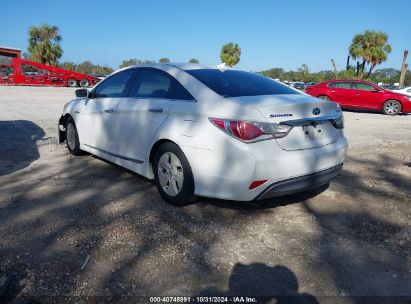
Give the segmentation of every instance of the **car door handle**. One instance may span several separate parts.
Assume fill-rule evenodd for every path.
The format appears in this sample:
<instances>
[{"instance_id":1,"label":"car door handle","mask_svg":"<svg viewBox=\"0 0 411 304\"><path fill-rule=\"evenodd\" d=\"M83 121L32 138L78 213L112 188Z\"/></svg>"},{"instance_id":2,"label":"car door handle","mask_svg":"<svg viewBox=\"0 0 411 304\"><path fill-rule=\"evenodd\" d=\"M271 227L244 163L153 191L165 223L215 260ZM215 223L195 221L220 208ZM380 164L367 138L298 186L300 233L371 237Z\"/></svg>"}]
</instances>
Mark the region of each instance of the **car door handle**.
<instances>
[{"instance_id":1,"label":"car door handle","mask_svg":"<svg viewBox=\"0 0 411 304\"><path fill-rule=\"evenodd\" d=\"M357 93L353 94L356 96L360 96L362 94Z\"/></svg>"},{"instance_id":2,"label":"car door handle","mask_svg":"<svg viewBox=\"0 0 411 304\"><path fill-rule=\"evenodd\" d=\"M161 108L150 108L149 111L153 113L162 113L164 110Z\"/></svg>"},{"instance_id":3,"label":"car door handle","mask_svg":"<svg viewBox=\"0 0 411 304\"><path fill-rule=\"evenodd\" d=\"M331 93L335 93L335 91L330 91Z\"/></svg>"},{"instance_id":4,"label":"car door handle","mask_svg":"<svg viewBox=\"0 0 411 304\"><path fill-rule=\"evenodd\" d=\"M108 109L103 111L106 113L113 113L114 111L114 109Z\"/></svg>"}]
</instances>

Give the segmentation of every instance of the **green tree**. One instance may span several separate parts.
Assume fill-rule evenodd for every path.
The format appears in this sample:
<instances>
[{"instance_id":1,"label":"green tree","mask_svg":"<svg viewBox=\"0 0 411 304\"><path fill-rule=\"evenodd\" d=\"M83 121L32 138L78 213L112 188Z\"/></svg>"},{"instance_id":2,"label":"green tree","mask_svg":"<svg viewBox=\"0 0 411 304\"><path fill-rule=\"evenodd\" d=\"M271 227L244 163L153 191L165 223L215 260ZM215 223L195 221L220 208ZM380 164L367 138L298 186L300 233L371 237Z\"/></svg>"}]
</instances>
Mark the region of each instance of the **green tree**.
<instances>
[{"instance_id":1,"label":"green tree","mask_svg":"<svg viewBox=\"0 0 411 304\"><path fill-rule=\"evenodd\" d=\"M159 60L160 63L166 63L170 62L169 58L165 57L161 58Z\"/></svg>"},{"instance_id":2,"label":"green tree","mask_svg":"<svg viewBox=\"0 0 411 304\"><path fill-rule=\"evenodd\" d=\"M359 76L363 79L365 68L366 63L370 65L366 78L370 77L373 70L377 65L387 60L387 55L391 52L392 48L388 43L388 35L385 33L377 31L370 31L368 30L363 33L355 35L349 48L349 53L354 59L361 58L363 61L360 68L361 72Z\"/></svg>"},{"instance_id":3,"label":"green tree","mask_svg":"<svg viewBox=\"0 0 411 304\"><path fill-rule=\"evenodd\" d=\"M222 47L220 57L222 62L231 67L235 65L240 61L241 51L240 47L236 44L235 44L231 42L226 44Z\"/></svg>"},{"instance_id":4,"label":"green tree","mask_svg":"<svg viewBox=\"0 0 411 304\"><path fill-rule=\"evenodd\" d=\"M149 64L154 63L154 61L148 60L130 59L128 60L123 60L119 67L120 68L126 67L131 65L142 64Z\"/></svg>"},{"instance_id":5,"label":"green tree","mask_svg":"<svg viewBox=\"0 0 411 304\"><path fill-rule=\"evenodd\" d=\"M30 52L30 56L31 60L45 64L52 65L57 65L58 59L61 58L63 51L60 43L62 39L57 26L52 26L45 24L37 28L33 26L29 28L28 52Z\"/></svg>"},{"instance_id":6,"label":"green tree","mask_svg":"<svg viewBox=\"0 0 411 304\"><path fill-rule=\"evenodd\" d=\"M66 61L64 62L60 64L59 63L59 67L72 71L76 71L76 64L72 62L68 62Z\"/></svg>"},{"instance_id":7,"label":"green tree","mask_svg":"<svg viewBox=\"0 0 411 304\"><path fill-rule=\"evenodd\" d=\"M264 71L262 71L262 74L269 77L274 79L278 79L285 80L284 73L285 75L285 73L284 69L280 68L272 68L272 69Z\"/></svg>"},{"instance_id":8,"label":"green tree","mask_svg":"<svg viewBox=\"0 0 411 304\"><path fill-rule=\"evenodd\" d=\"M197 64L199 63L199 60L195 58L191 58L188 62L190 63Z\"/></svg>"},{"instance_id":9,"label":"green tree","mask_svg":"<svg viewBox=\"0 0 411 304\"><path fill-rule=\"evenodd\" d=\"M77 65L76 71L80 73L87 74L87 75L91 75L93 74L93 70L94 66L90 61L85 61Z\"/></svg>"},{"instance_id":10,"label":"green tree","mask_svg":"<svg viewBox=\"0 0 411 304\"><path fill-rule=\"evenodd\" d=\"M310 77L310 73L309 66L306 64L302 64L300 68L297 69L297 72L299 75L300 80L304 81L302 82L307 82L309 77Z\"/></svg>"}]
</instances>

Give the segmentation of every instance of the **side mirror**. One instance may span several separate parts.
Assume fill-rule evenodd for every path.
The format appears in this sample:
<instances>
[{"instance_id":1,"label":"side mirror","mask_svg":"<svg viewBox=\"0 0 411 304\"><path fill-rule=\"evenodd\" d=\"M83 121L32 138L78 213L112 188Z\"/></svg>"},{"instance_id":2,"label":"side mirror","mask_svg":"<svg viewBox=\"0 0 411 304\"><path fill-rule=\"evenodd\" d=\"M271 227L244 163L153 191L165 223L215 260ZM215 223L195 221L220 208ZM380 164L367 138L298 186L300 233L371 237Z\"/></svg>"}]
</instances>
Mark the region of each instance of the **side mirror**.
<instances>
[{"instance_id":1,"label":"side mirror","mask_svg":"<svg viewBox=\"0 0 411 304\"><path fill-rule=\"evenodd\" d=\"M82 89L79 89L75 90L75 95L78 97L83 98L88 97L89 93L88 89L80 88Z\"/></svg>"},{"instance_id":2,"label":"side mirror","mask_svg":"<svg viewBox=\"0 0 411 304\"><path fill-rule=\"evenodd\" d=\"M381 92L381 90L376 88L370 91L376 93L377 92Z\"/></svg>"}]
</instances>

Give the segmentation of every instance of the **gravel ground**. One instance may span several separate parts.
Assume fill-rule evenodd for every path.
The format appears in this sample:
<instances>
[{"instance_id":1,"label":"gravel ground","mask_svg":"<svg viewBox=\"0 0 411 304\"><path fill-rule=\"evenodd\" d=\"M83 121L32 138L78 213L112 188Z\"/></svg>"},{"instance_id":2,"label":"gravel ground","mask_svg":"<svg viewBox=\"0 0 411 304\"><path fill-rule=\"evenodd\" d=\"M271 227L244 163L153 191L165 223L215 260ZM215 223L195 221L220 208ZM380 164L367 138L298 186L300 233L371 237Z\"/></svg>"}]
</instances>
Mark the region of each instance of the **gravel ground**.
<instances>
[{"instance_id":1,"label":"gravel ground","mask_svg":"<svg viewBox=\"0 0 411 304\"><path fill-rule=\"evenodd\" d=\"M162 200L152 182L93 156L71 157L63 145L58 145L56 125L63 106L73 95L73 88L5 87L0 88L0 302L35 303L53 300L57 302L84 301L98 302L116 300L148 302L143 296L159 296L238 295L269 296L263 303L335 303L411 303L411 115L390 117L375 113L345 112L346 133L350 146L343 172L329 187L316 192L306 193L254 203L242 203L200 198L194 204L181 208L170 206Z\"/></svg>"}]
</instances>

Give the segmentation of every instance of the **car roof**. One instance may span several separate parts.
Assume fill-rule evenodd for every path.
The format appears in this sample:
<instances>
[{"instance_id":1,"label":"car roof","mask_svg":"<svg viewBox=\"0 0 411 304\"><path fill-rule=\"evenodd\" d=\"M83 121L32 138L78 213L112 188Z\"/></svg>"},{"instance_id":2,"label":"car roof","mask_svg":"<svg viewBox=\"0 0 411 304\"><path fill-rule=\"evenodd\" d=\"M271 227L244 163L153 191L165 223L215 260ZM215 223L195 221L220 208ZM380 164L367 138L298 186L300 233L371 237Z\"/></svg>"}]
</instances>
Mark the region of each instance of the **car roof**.
<instances>
[{"instance_id":1,"label":"car roof","mask_svg":"<svg viewBox=\"0 0 411 304\"><path fill-rule=\"evenodd\" d=\"M372 84L373 83L365 80L353 79L338 79L336 80L331 80L327 81L328 83L335 82L357 82L368 83Z\"/></svg>"},{"instance_id":2,"label":"car roof","mask_svg":"<svg viewBox=\"0 0 411 304\"><path fill-rule=\"evenodd\" d=\"M214 65L197 64L193 63L141 63L143 64L138 64L125 67L124 69L140 67L162 68L169 66L175 67L184 70L206 69L217 69L221 70L222 69L232 69L232 68L228 66L218 65L220 66Z\"/></svg>"}]
</instances>

